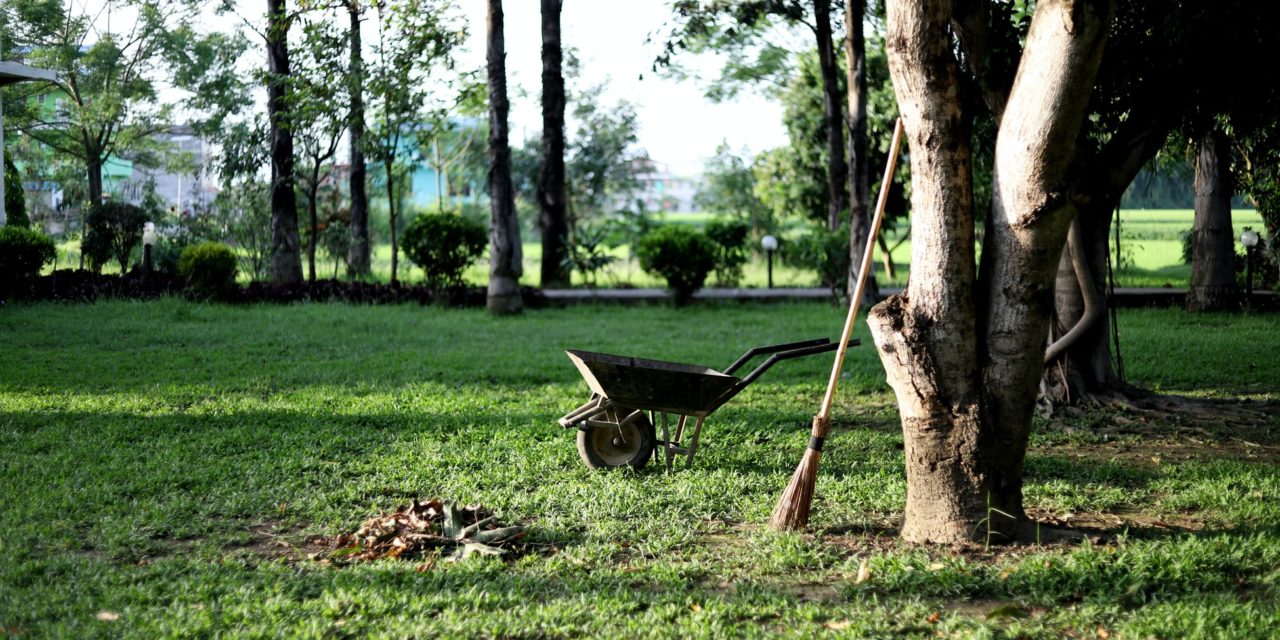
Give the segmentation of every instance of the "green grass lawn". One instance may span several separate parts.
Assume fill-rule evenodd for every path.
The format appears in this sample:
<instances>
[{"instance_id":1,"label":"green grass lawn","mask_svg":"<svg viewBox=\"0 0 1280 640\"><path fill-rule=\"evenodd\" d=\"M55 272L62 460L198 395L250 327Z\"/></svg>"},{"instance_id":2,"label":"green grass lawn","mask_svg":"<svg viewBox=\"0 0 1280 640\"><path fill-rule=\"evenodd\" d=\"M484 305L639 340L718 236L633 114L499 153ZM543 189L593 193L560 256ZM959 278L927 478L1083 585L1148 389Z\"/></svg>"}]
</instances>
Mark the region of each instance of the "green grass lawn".
<instances>
[{"instance_id":1,"label":"green grass lawn","mask_svg":"<svg viewBox=\"0 0 1280 640\"><path fill-rule=\"evenodd\" d=\"M16 637L617 637L842 636L1094 637L1100 627L1115 637L1262 637L1274 634L1280 613L1280 423L1236 408L1218 421L1095 412L1040 425L1027 461L1027 505L1041 519L1108 530L1104 544L958 550L903 547L893 534L906 495L895 406L872 348L852 350L821 472L811 533L778 535L761 527L800 457L831 360L826 356L782 363L709 419L694 468L605 474L586 470L557 419L589 393L562 350L579 348L724 366L749 345L832 334L843 311L828 305L705 305L679 311L663 307L577 307L497 320L479 311L330 305L224 307L169 299L151 303L11 305L0 310L0 635ZM1122 342L1129 379L1165 391L1212 397L1277 398L1276 315L1188 315L1174 310L1121 310ZM536 551L511 562L480 557L455 564L388 561L339 567L308 560L308 536L350 532L363 520L410 499L432 497L487 505L504 521L526 524ZM872 579L855 580L864 562Z\"/></svg>"}]
</instances>

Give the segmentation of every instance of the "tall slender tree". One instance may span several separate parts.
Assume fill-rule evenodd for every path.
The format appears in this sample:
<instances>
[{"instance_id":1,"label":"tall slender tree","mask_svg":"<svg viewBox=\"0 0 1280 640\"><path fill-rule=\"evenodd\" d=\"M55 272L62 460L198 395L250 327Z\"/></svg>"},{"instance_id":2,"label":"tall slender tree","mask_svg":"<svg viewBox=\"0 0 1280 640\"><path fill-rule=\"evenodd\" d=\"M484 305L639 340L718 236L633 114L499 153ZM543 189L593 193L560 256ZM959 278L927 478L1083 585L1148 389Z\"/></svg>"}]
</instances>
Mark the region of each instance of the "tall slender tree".
<instances>
[{"instance_id":1,"label":"tall slender tree","mask_svg":"<svg viewBox=\"0 0 1280 640\"><path fill-rule=\"evenodd\" d=\"M1191 310L1223 310L1238 306L1240 292L1235 277L1234 235L1231 220L1231 201L1233 194L1233 179L1231 175L1231 150L1226 133L1216 126L1202 136L1197 143L1195 182L1195 211L1192 232L1192 277L1186 305Z\"/></svg>"},{"instance_id":2,"label":"tall slender tree","mask_svg":"<svg viewBox=\"0 0 1280 640\"><path fill-rule=\"evenodd\" d=\"M566 264L568 228L566 206L565 167L565 139L564 122L566 103L562 65L562 48L560 22L563 0L541 0L542 18L542 161L538 181L539 218L542 240L541 285L545 288L567 286L571 277Z\"/></svg>"},{"instance_id":3,"label":"tall slender tree","mask_svg":"<svg viewBox=\"0 0 1280 640\"><path fill-rule=\"evenodd\" d=\"M867 102L866 45L863 26L866 0L848 0L845 13L845 33L847 111L848 117L847 127L849 156L848 169L850 224L850 260L851 270L846 291L856 291L857 266L870 238L869 179L867 132ZM874 275L870 273L866 281L864 302L873 303L878 299L879 294Z\"/></svg>"},{"instance_id":4,"label":"tall slender tree","mask_svg":"<svg viewBox=\"0 0 1280 640\"><path fill-rule=\"evenodd\" d=\"M271 167L271 241L270 280L278 284L299 283L303 278L295 185L293 136L290 127L290 113L289 88L291 72L287 39L292 19L287 10L287 0L268 0L267 50L269 74L268 81L268 113L270 125Z\"/></svg>"},{"instance_id":5,"label":"tall slender tree","mask_svg":"<svg viewBox=\"0 0 1280 640\"><path fill-rule=\"evenodd\" d=\"M829 230L836 230L841 223L841 218L848 205L846 183L849 173L845 156L843 111L839 91L831 18L831 0L814 0L814 23L824 96L824 109L826 128L828 171L827 225Z\"/></svg>"},{"instance_id":6,"label":"tall slender tree","mask_svg":"<svg viewBox=\"0 0 1280 640\"><path fill-rule=\"evenodd\" d=\"M489 114L489 157L490 161L489 186L491 207L490 242L490 276L487 298L487 308L494 314L510 314L523 310L519 279L522 273L522 260L519 228L515 210L515 196L511 173L511 154L508 139L508 105L505 61L504 18L501 0L488 0L487 23L487 73L490 109Z\"/></svg>"},{"instance_id":7,"label":"tall slender tree","mask_svg":"<svg viewBox=\"0 0 1280 640\"><path fill-rule=\"evenodd\" d=\"M349 43L348 79L349 105L349 158L350 228L351 240L348 252L348 269L353 277L366 277L370 274L371 262L371 247L369 223L369 203L367 189L367 172L364 150L365 117L364 108L364 68L361 33L361 21L362 9L361 0L346 0L345 5L349 21L348 33Z\"/></svg>"}]
</instances>

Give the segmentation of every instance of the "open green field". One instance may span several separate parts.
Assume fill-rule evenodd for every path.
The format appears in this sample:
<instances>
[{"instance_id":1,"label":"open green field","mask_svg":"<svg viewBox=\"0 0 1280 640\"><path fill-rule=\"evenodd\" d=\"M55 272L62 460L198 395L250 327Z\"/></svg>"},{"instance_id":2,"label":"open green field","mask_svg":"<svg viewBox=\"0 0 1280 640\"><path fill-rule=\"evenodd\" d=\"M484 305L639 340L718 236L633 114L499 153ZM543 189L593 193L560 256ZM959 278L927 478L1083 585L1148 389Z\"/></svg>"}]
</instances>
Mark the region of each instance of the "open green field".
<instances>
[{"instance_id":1,"label":"open green field","mask_svg":"<svg viewBox=\"0 0 1280 640\"><path fill-rule=\"evenodd\" d=\"M1193 210L1126 210L1121 213L1121 245L1122 263L1118 273L1117 287L1188 287L1190 278L1190 266L1182 262L1182 235L1192 227ZM599 275L597 286L664 287L663 281L642 271L626 246L610 251L617 261ZM890 231L886 237L894 249L892 258L897 270L894 278L887 278L881 258L877 253L877 277L882 286L901 286L905 284L909 270L911 244L909 237L899 244L899 234L908 233L905 224L902 229ZM816 275L784 265L779 257L775 255L774 284L779 287L817 287ZM523 246L524 275L520 281L527 286L538 286L541 260L541 244L527 241ZM767 283L767 267L764 256L756 254L744 269L743 287L764 287ZM390 278L391 252L389 242L375 247L373 270L375 278L385 282ZM1263 229L1261 217L1254 209L1241 209L1233 212L1234 237L1238 237L1244 226ZM59 246L58 264L61 269L78 264L78 244L67 242ZM711 218L708 214L700 213L665 214L661 220L702 226ZM486 259L468 269L463 277L469 284L482 285L488 282L488 265ZM399 266L401 281L418 283L424 276L423 272L402 256ZM320 278L333 277L333 261L319 254L316 267ZM574 273L574 285L583 286L582 275ZM104 268L105 272L119 272L114 263ZM707 286L714 286L714 276L709 276ZM248 281L247 274L241 274L241 281ZM345 277L344 271L339 270L339 277Z\"/></svg>"},{"instance_id":2,"label":"open green field","mask_svg":"<svg viewBox=\"0 0 1280 640\"><path fill-rule=\"evenodd\" d=\"M8 305L0 313L0 635L19 638L168 637L932 637L1276 638L1280 610L1280 418L1234 402L1209 415L1094 412L1038 425L1027 463L1027 503L1046 522L1100 530L1098 542L956 550L905 547L893 535L904 499L903 450L894 405L872 348L852 350L817 488L813 528L806 534L771 534L761 527L801 455L830 362L827 356L783 363L709 419L694 468L620 473L588 472L556 418L586 399L587 389L562 352L571 347L724 366L749 345L827 335L838 329L844 312L828 305L701 305L690 309L595 307L534 311L512 319L441 308L322 305L225 307L168 299L150 303ZM1131 381L1165 391L1214 398L1280 399L1279 318L1273 315L1189 315L1173 310L1120 310L1126 369ZM389 561L341 566L311 561L310 535L333 536L410 499L431 497L487 505L504 521L526 524L534 551L516 560Z\"/></svg>"}]
</instances>

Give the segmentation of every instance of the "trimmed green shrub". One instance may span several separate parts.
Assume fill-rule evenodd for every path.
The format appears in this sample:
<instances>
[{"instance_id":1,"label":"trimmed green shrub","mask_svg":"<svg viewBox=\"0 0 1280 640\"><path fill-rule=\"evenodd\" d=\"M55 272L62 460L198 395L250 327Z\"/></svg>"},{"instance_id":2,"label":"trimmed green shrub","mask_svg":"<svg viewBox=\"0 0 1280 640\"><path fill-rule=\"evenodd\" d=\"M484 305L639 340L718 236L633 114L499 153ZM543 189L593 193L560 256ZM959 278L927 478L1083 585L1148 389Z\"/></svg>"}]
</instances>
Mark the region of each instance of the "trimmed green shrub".
<instances>
[{"instance_id":1,"label":"trimmed green shrub","mask_svg":"<svg viewBox=\"0 0 1280 640\"><path fill-rule=\"evenodd\" d=\"M845 293L851 263L849 252L849 229L843 225L835 231L829 231L824 228L814 227L806 234L787 243L782 253L783 262L795 268L813 271L818 275L821 285L829 288L835 293L840 294Z\"/></svg>"},{"instance_id":2,"label":"trimmed green shrub","mask_svg":"<svg viewBox=\"0 0 1280 640\"><path fill-rule=\"evenodd\" d=\"M749 250L746 242L751 228L745 221L727 218L719 218L709 222L704 229L704 233L715 245L715 270L717 285L728 287L736 287L743 278L743 266L749 258Z\"/></svg>"},{"instance_id":3,"label":"trimmed green shrub","mask_svg":"<svg viewBox=\"0 0 1280 640\"><path fill-rule=\"evenodd\" d=\"M234 288L237 269L237 260L235 254L228 246L214 242L205 242L187 247L182 253L178 263L178 272L185 279L189 292L201 297L221 297Z\"/></svg>"},{"instance_id":4,"label":"trimmed green shrub","mask_svg":"<svg viewBox=\"0 0 1280 640\"><path fill-rule=\"evenodd\" d=\"M103 265L113 257L119 262L121 273L127 273L130 256L136 247L141 243L144 224L149 219L144 210L134 205L118 202L106 202L93 207L87 215L86 228L82 242L82 250L94 271L100 271Z\"/></svg>"},{"instance_id":5,"label":"trimmed green shrub","mask_svg":"<svg viewBox=\"0 0 1280 640\"><path fill-rule=\"evenodd\" d=\"M6 154L3 167L5 188L4 197L4 204L6 219L5 225L9 226L26 228L30 226L30 220L26 208L26 201L21 179L21 175L10 157Z\"/></svg>"},{"instance_id":6,"label":"trimmed green shrub","mask_svg":"<svg viewBox=\"0 0 1280 640\"><path fill-rule=\"evenodd\" d=\"M400 245L409 260L426 271L426 281L430 286L462 285L462 272L481 257L488 240L486 227L458 215L431 213L425 213L417 216L405 230Z\"/></svg>"},{"instance_id":7,"label":"trimmed green shrub","mask_svg":"<svg viewBox=\"0 0 1280 640\"><path fill-rule=\"evenodd\" d=\"M642 269L649 273L664 278L674 294L676 303L681 306L689 301L695 291L702 287L707 275L715 265L716 245L702 233L686 225L667 225L658 228L641 239L635 250Z\"/></svg>"},{"instance_id":8,"label":"trimmed green shrub","mask_svg":"<svg viewBox=\"0 0 1280 640\"><path fill-rule=\"evenodd\" d=\"M55 244L50 238L42 233L22 227L6 225L0 228L0 295L15 292L26 283L37 276L41 268L46 264L54 260L56 253Z\"/></svg>"}]
</instances>

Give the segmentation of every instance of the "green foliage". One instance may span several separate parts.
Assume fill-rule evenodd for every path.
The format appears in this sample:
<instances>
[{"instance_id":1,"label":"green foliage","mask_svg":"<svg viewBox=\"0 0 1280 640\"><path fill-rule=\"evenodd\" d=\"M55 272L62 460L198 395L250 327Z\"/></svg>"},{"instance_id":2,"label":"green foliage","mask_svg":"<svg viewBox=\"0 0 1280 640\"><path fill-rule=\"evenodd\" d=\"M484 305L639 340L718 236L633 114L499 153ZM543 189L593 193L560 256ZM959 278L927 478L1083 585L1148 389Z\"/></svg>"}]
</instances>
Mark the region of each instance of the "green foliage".
<instances>
[{"instance_id":1,"label":"green foliage","mask_svg":"<svg viewBox=\"0 0 1280 640\"><path fill-rule=\"evenodd\" d=\"M634 105L624 100L611 107L601 104L601 96L607 85L600 83L572 97L572 114L579 127L566 143L566 184L571 227L581 220L594 219L606 214L610 202L624 201L639 187L638 174L644 167L648 158L646 153L637 147L639 125Z\"/></svg>"},{"instance_id":2,"label":"green foliage","mask_svg":"<svg viewBox=\"0 0 1280 640\"><path fill-rule=\"evenodd\" d=\"M704 233L714 245L714 267L718 286L736 287L742 279L744 264L748 261L750 254L747 242L750 228L747 223L737 219L719 218L711 221L704 227Z\"/></svg>"},{"instance_id":3,"label":"green foliage","mask_svg":"<svg viewBox=\"0 0 1280 640\"><path fill-rule=\"evenodd\" d=\"M118 262L122 273L128 272L128 264L133 251L141 243L144 224L149 220L146 212L138 206L121 202L108 202L92 207L86 218L86 230L81 244L81 248L93 269L100 270L107 261L114 257Z\"/></svg>"},{"instance_id":4,"label":"green foliage","mask_svg":"<svg viewBox=\"0 0 1280 640\"><path fill-rule=\"evenodd\" d=\"M26 200L21 175L17 169L10 154L6 153L4 160L4 183L5 187L4 200L4 210L6 218L5 225L19 227L27 227L31 225L26 206Z\"/></svg>"},{"instance_id":5,"label":"green foliage","mask_svg":"<svg viewBox=\"0 0 1280 640\"><path fill-rule=\"evenodd\" d=\"M775 226L774 218L756 194L756 176L752 168L753 162L746 154L736 155L725 141L717 147L716 155L706 162L703 173L703 184L693 201L702 210L717 214L739 217L750 220L751 230L757 238L767 230Z\"/></svg>"},{"instance_id":6,"label":"green foliage","mask_svg":"<svg viewBox=\"0 0 1280 640\"><path fill-rule=\"evenodd\" d=\"M687 303L695 291L702 287L707 276L715 266L716 245L702 233L685 225L665 225L658 228L641 239L635 251L642 269L666 280L669 288L673 291L676 303L680 305Z\"/></svg>"},{"instance_id":7,"label":"green foliage","mask_svg":"<svg viewBox=\"0 0 1280 640\"><path fill-rule=\"evenodd\" d=\"M237 259L233 251L226 245L214 242L206 242L186 247L182 252L178 265L179 275L186 280L188 291L199 297L210 298L221 297L236 286Z\"/></svg>"},{"instance_id":8,"label":"green foliage","mask_svg":"<svg viewBox=\"0 0 1280 640\"><path fill-rule=\"evenodd\" d=\"M462 285L462 272L481 257L488 241L487 231L484 226L460 216L448 214L419 214L405 230L401 245L407 257L426 272L426 282L433 286Z\"/></svg>"},{"instance_id":9,"label":"green foliage","mask_svg":"<svg viewBox=\"0 0 1280 640\"><path fill-rule=\"evenodd\" d=\"M265 276L269 256L271 215L270 204L270 184L265 181L250 178L237 181L233 188L223 188L214 201L214 216L226 226L226 237L236 248L244 270L255 281L261 281Z\"/></svg>"},{"instance_id":10,"label":"green foliage","mask_svg":"<svg viewBox=\"0 0 1280 640\"><path fill-rule=\"evenodd\" d=\"M605 225L593 224L582 224L569 238L564 266L581 274L587 286L594 287L597 283L599 272L616 261L616 257L608 254L608 230Z\"/></svg>"},{"instance_id":11,"label":"green foliage","mask_svg":"<svg viewBox=\"0 0 1280 640\"><path fill-rule=\"evenodd\" d=\"M849 229L843 225L835 231L827 231L824 227L816 226L811 227L807 233L789 241L780 248L784 263L799 269L811 270L817 274L822 285L831 288L833 292L841 293L846 290L851 261L849 251Z\"/></svg>"},{"instance_id":12,"label":"green foliage","mask_svg":"<svg viewBox=\"0 0 1280 640\"><path fill-rule=\"evenodd\" d=\"M44 265L55 260L56 250L54 242L42 233L20 226L6 225L0 228L0 294L13 291L26 281L36 276Z\"/></svg>"}]
</instances>

